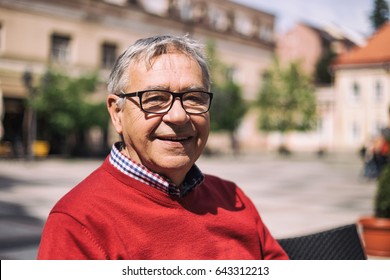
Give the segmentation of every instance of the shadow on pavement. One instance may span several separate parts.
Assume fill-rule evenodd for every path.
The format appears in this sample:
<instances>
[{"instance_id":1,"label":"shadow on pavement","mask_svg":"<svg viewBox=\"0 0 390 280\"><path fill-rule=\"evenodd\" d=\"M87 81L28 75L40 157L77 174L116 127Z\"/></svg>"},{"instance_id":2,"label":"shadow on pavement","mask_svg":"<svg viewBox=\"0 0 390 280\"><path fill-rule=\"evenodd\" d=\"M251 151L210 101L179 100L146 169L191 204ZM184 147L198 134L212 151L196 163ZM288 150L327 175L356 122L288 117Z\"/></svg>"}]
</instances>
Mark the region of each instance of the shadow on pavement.
<instances>
[{"instance_id":1,"label":"shadow on pavement","mask_svg":"<svg viewBox=\"0 0 390 280\"><path fill-rule=\"evenodd\" d=\"M28 215L23 207L15 203L0 201L0 259L35 259L35 251L39 244L41 233L43 226L43 221Z\"/></svg>"},{"instance_id":2,"label":"shadow on pavement","mask_svg":"<svg viewBox=\"0 0 390 280\"><path fill-rule=\"evenodd\" d=\"M14 177L10 177L6 176L0 174L0 190L3 190L11 188L11 187L19 185L21 183L25 183L25 181L23 180L15 179Z\"/></svg>"}]
</instances>

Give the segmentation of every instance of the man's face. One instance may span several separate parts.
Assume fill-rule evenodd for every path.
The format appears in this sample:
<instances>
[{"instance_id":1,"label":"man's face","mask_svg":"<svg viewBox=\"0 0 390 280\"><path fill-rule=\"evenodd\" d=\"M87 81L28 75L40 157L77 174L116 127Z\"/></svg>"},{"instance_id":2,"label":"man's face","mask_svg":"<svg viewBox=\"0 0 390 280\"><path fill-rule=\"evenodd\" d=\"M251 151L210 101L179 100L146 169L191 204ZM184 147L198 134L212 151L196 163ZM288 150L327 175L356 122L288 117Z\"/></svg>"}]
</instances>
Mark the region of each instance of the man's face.
<instances>
[{"instance_id":1,"label":"man's face","mask_svg":"<svg viewBox=\"0 0 390 280\"><path fill-rule=\"evenodd\" d=\"M114 125L118 133L122 133L126 146L125 153L133 160L144 165L151 170L170 179L176 184L180 184L188 171L200 155L204 148L209 134L209 114L191 115L186 113L181 104L179 99L175 99L172 108L166 113L161 115L157 114L145 113L140 109L138 97L128 98L123 111L115 110L114 100L118 97L111 95L108 99L108 104ZM191 89L201 89L206 90L203 83L201 68L197 62L186 55L179 53L169 53L156 57L148 68L143 61L129 68L130 82L124 92L133 92L151 89L162 89L174 92L181 92Z\"/></svg>"}]
</instances>

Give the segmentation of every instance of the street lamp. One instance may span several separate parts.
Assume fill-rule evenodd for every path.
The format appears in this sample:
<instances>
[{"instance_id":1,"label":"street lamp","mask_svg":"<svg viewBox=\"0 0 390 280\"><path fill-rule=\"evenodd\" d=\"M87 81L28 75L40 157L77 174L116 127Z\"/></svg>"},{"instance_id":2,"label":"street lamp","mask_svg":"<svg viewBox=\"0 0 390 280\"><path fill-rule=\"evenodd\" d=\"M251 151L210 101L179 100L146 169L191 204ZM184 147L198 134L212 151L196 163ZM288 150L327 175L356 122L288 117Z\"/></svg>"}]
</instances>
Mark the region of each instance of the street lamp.
<instances>
[{"instance_id":1,"label":"street lamp","mask_svg":"<svg viewBox=\"0 0 390 280\"><path fill-rule=\"evenodd\" d=\"M36 113L34 109L31 104L27 106L26 113L25 123L26 127L25 126L26 136L26 158L29 160L34 160L34 155L33 146L36 139ZM35 95L35 90L33 86L33 75L30 70L26 70L23 74L22 78L24 85L28 92L28 98L33 102Z\"/></svg>"}]
</instances>

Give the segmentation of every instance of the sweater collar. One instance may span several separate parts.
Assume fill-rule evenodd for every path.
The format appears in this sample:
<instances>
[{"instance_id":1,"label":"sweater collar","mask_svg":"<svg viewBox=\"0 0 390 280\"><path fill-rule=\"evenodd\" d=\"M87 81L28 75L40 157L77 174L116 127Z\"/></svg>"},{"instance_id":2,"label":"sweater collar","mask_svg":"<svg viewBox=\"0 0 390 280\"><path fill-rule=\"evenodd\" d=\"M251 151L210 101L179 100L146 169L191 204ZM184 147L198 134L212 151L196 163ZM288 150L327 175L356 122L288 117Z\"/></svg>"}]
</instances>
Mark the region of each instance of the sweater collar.
<instances>
[{"instance_id":1,"label":"sweater collar","mask_svg":"<svg viewBox=\"0 0 390 280\"><path fill-rule=\"evenodd\" d=\"M174 197L183 197L196 187L200 185L204 181L204 176L197 166L194 164L187 174L181 186L177 186L168 179L158 174L151 171L144 166L135 162L121 153L124 145L123 142L117 142L112 147L109 158L109 162L118 170L128 176Z\"/></svg>"}]
</instances>

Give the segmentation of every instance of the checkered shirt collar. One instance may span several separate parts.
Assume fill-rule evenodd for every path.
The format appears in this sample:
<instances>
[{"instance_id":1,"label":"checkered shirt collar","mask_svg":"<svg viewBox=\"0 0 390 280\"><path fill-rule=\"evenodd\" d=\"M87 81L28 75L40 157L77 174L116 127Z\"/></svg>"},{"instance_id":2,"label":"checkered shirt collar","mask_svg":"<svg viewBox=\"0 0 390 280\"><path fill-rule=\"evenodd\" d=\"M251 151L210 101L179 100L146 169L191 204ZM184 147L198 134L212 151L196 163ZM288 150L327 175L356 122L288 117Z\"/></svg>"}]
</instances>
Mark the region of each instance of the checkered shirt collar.
<instances>
[{"instance_id":1,"label":"checkered shirt collar","mask_svg":"<svg viewBox=\"0 0 390 280\"><path fill-rule=\"evenodd\" d=\"M151 171L144 166L137 163L127 157L120 152L124 146L123 142L116 142L112 147L109 158L110 163L117 169L128 176L159 190L171 196L176 197L183 197L196 187L202 183L204 179L204 175L202 173L196 165L194 165L187 174L183 183L181 186L177 186L171 182L167 179L158 174Z\"/></svg>"}]
</instances>

